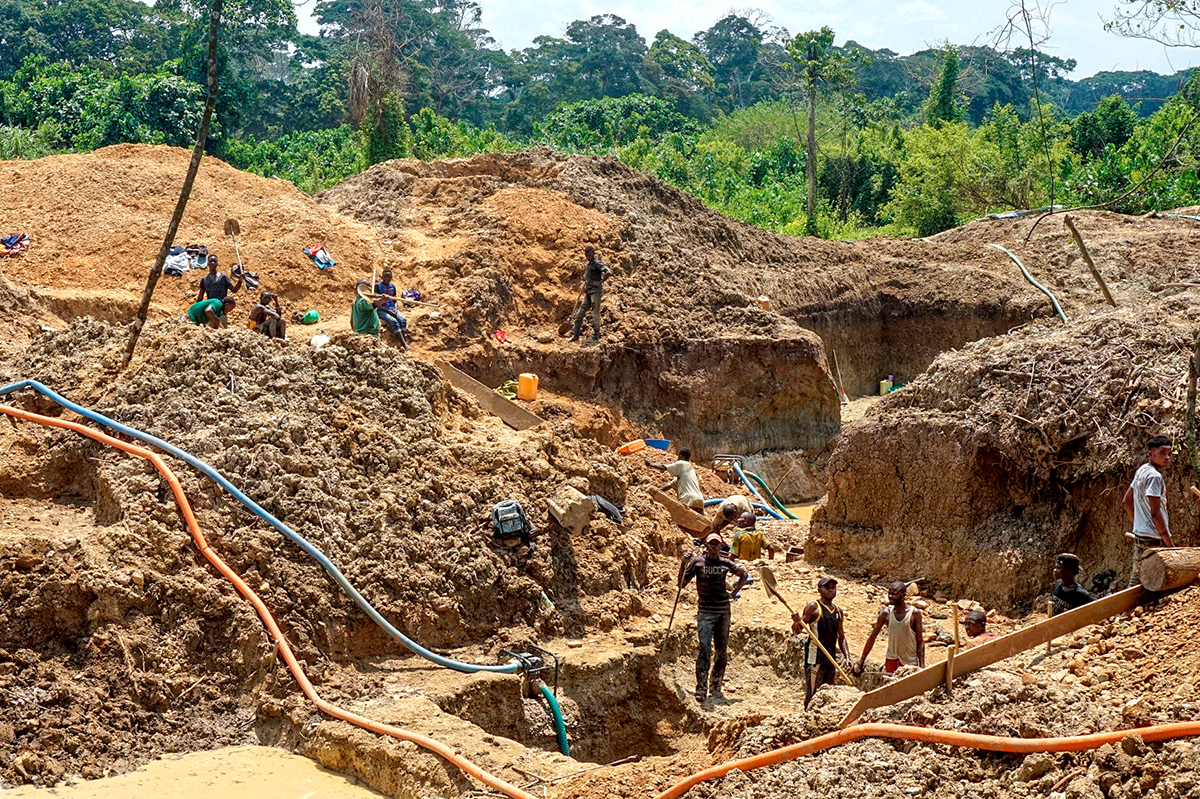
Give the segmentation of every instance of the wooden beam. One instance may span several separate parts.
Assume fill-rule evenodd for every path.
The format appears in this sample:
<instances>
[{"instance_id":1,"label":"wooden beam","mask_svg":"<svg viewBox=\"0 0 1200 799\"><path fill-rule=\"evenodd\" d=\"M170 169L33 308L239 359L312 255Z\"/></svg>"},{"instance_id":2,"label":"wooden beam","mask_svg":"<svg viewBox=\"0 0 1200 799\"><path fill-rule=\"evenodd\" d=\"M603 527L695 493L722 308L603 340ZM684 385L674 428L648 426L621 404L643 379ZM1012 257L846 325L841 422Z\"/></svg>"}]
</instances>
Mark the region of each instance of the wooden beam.
<instances>
[{"instance_id":1,"label":"wooden beam","mask_svg":"<svg viewBox=\"0 0 1200 799\"><path fill-rule=\"evenodd\" d=\"M1069 229L1093 277L1098 284L1105 299L1109 305L1116 307L1116 304L1101 274L1095 264L1087 248L1081 235L1076 228L1073 219L1068 215L1064 215L1064 222Z\"/></svg>"},{"instance_id":2,"label":"wooden beam","mask_svg":"<svg viewBox=\"0 0 1200 799\"><path fill-rule=\"evenodd\" d=\"M526 430L541 424L544 420L512 401L498 394L492 389L442 360L436 360L436 365L452 385L466 392L476 399L482 408L500 418L505 423L516 430Z\"/></svg>"},{"instance_id":3,"label":"wooden beam","mask_svg":"<svg viewBox=\"0 0 1200 799\"><path fill-rule=\"evenodd\" d=\"M990 665L1046 642L1124 612L1161 596L1140 586L1136 586L1058 615L1021 630L958 653L953 664L954 676L961 676ZM891 705L920 695L946 682L946 663L943 661L863 695L838 725L844 727L852 723L867 710Z\"/></svg>"},{"instance_id":4,"label":"wooden beam","mask_svg":"<svg viewBox=\"0 0 1200 799\"><path fill-rule=\"evenodd\" d=\"M1139 579L1142 586L1151 591L1165 591L1185 587L1195 581L1200 574L1200 547L1180 547L1151 550L1139 563Z\"/></svg>"},{"instance_id":5,"label":"wooden beam","mask_svg":"<svg viewBox=\"0 0 1200 799\"><path fill-rule=\"evenodd\" d=\"M651 488L651 497L666 509L675 523L686 530L697 533L706 534L711 531L712 527L709 519L674 498L655 488Z\"/></svg>"},{"instance_id":6,"label":"wooden beam","mask_svg":"<svg viewBox=\"0 0 1200 799\"><path fill-rule=\"evenodd\" d=\"M944 683L947 695L952 696L953 692L952 684L955 673L955 666L954 668L957 647L951 647L947 649L947 657L945 663L945 674Z\"/></svg>"}]
</instances>

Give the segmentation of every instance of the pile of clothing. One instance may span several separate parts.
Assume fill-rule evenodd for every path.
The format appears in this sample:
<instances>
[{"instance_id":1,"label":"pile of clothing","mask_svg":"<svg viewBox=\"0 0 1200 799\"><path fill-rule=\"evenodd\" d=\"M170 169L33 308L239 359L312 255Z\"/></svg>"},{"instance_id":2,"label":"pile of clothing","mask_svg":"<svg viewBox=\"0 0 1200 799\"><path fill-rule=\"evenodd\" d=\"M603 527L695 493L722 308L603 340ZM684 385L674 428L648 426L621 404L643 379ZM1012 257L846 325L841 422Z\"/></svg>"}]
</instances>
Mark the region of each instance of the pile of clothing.
<instances>
[{"instance_id":1,"label":"pile of clothing","mask_svg":"<svg viewBox=\"0 0 1200 799\"><path fill-rule=\"evenodd\" d=\"M28 248L29 238L27 234L23 232L0 237L0 257L11 257L24 252Z\"/></svg>"},{"instance_id":2,"label":"pile of clothing","mask_svg":"<svg viewBox=\"0 0 1200 799\"><path fill-rule=\"evenodd\" d=\"M206 245L200 244L188 244L184 247L174 245L170 250L163 267L164 274L175 276L182 276L183 272L193 269L207 270L208 264L208 249Z\"/></svg>"}]
</instances>

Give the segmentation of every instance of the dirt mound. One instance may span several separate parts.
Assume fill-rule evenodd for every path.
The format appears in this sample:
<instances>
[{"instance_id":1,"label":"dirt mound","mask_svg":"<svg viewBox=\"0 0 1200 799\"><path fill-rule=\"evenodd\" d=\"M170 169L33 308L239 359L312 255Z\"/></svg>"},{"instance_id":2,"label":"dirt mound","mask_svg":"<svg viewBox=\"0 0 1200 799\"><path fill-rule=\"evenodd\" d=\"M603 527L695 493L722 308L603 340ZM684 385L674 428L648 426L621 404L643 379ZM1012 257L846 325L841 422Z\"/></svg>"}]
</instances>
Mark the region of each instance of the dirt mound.
<instances>
[{"instance_id":1,"label":"dirt mound","mask_svg":"<svg viewBox=\"0 0 1200 799\"><path fill-rule=\"evenodd\" d=\"M817 559L903 578L914 563L945 591L1008 607L1030 600L1048 586L1049 556L1064 549L1079 553L1089 573L1112 567L1127 575L1129 552L1120 500L1152 434L1164 433L1179 438L1183 431L1188 360L1200 313L1186 298L1176 297L1151 306L1098 313L1072 323L1031 326L1007 336L978 342L939 358L924 376L879 402L862 422L845 429L831 460L829 494L825 506L814 514L809 553ZM1168 477L1173 525L1185 545L1198 515L1186 489L1195 479L1183 455Z\"/></svg>"},{"instance_id":2,"label":"dirt mound","mask_svg":"<svg viewBox=\"0 0 1200 799\"><path fill-rule=\"evenodd\" d=\"M0 212L12 230L27 231L32 239L28 252L3 264L8 275L29 284L61 317L90 316L119 322L131 318L172 214L190 156L187 150L162 146L116 145L89 153L0 162ZM287 181L263 178L234 169L216 158L206 157L202 163L175 243L206 243L227 272L237 260L232 242L222 231L225 218L237 217L243 232L238 244L247 267L259 273L264 288L276 289L293 308L317 308L323 317L346 313L353 279L382 264L383 252L371 230L320 207ZM154 303L159 314L181 313L194 298L200 272L186 272L182 278L162 277ZM340 264L322 273L300 250L311 243L324 243Z\"/></svg>"},{"instance_id":3,"label":"dirt mound","mask_svg":"<svg viewBox=\"0 0 1200 799\"><path fill-rule=\"evenodd\" d=\"M133 367L115 376L105 368L122 352L125 330L82 319L63 332L42 334L18 362L5 365L3 378L35 377L101 412L174 442L207 462L329 555L386 617L424 644L441 647L483 642L462 656L492 662L501 646L614 626L640 612L653 551L675 552L678 545L664 511L651 502L630 464L605 447L578 436L569 421L515 434L447 386L436 369L401 356L372 337L340 336L320 351L270 340L243 330L212 331L162 322L149 325ZM27 627L11 628L34 665L72 652L73 669L97 674L113 664L94 654L106 638L144 627L145 641L133 648L133 680L139 684L178 671L190 677L189 654L211 627L212 660L197 662L194 668L226 675L219 688L228 703L253 694L258 684L286 691L289 684L251 611L198 557L161 482L146 466L68 433L22 424L0 428L0 490L40 501L75 498L91 507L105 544L130 554L126 563L141 575L135 588L122 587L115 603L106 588L72 588L67 628L56 627L45 586L56 585L57 572L38 573L11 585L5 618L31 618ZM323 661L398 652L401 647L376 629L310 559L186 466L178 472L213 545L275 611L301 657L313 668ZM561 530L545 516L546 499L567 485L608 498L630 512L624 529L598 516L578 537ZM492 542L488 515L494 502L519 498L542 532L537 548L506 549ZM158 741L148 720L124 739L132 762L145 758ZM195 680L182 676L160 697L144 685L129 700L144 714ZM59 760L69 736L42 739L40 752ZM30 739L0 735L0 751L25 751ZM59 413L57 407L31 396L22 400L41 412ZM64 693L64 719L84 707ZM199 632L180 645L173 637L198 624ZM228 742L226 738L199 736L189 746ZM222 659L246 652L243 666L227 667ZM156 651L154 662L140 663L137 648ZM35 609L27 597L41 597L45 608ZM116 762L101 752L97 768ZM3 778L24 781L18 769ZM172 583L177 571L190 582Z\"/></svg>"}]
</instances>

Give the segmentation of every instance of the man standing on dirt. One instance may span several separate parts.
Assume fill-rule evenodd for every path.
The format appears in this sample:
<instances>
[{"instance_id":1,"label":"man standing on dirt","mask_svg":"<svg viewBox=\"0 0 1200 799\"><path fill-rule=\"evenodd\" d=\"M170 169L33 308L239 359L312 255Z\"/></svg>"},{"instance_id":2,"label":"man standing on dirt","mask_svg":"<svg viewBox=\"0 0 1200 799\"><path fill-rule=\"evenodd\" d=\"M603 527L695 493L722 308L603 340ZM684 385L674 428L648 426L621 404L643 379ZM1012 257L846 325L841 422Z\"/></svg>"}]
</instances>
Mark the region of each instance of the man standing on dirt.
<instances>
[{"instance_id":1,"label":"man standing on dirt","mask_svg":"<svg viewBox=\"0 0 1200 799\"><path fill-rule=\"evenodd\" d=\"M703 495L700 489L696 472L690 460L691 456L690 448L680 448L679 453L679 459L672 463L664 465L652 463L648 458L644 460L648 467L671 474L676 479L661 488L664 492L669 488L674 487L681 502L691 508L698 511L703 511Z\"/></svg>"},{"instance_id":2,"label":"man standing on dirt","mask_svg":"<svg viewBox=\"0 0 1200 799\"><path fill-rule=\"evenodd\" d=\"M721 554L722 536L711 532L705 540L703 553L691 559L685 566L681 576L680 588L685 587L692 578L696 579L698 595L698 612L697 616L699 647L696 663L696 701L703 702L708 695L722 699L721 687L726 667L731 615L731 595L726 586L726 574L733 573L740 578L732 593L737 594L748 581L749 574L733 561Z\"/></svg>"},{"instance_id":3,"label":"man standing on dirt","mask_svg":"<svg viewBox=\"0 0 1200 799\"><path fill-rule=\"evenodd\" d=\"M800 619L814 630L822 646L831 654L840 651L848 664L853 662L844 633L844 613L833 603L837 593L837 580L827 576L820 579L817 585L819 598L807 605L801 613L793 615L792 633L798 635L804 631ZM806 694L805 707L807 707L812 697L821 686L836 684L836 670L833 662L829 660L811 640L806 640L805 670L806 674Z\"/></svg>"},{"instance_id":4,"label":"man standing on dirt","mask_svg":"<svg viewBox=\"0 0 1200 799\"><path fill-rule=\"evenodd\" d=\"M376 308L380 320L387 324L399 341L399 349L403 351L408 349L405 334L407 326L406 319L397 311L395 299L385 301ZM396 286L392 281L392 270L384 268L381 277L381 281L374 286L374 293L383 297L389 296L393 298L397 296Z\"/></svg>"},{"instance_id":5,"label":"man standing on dirt","mask_svg":"<svg viewBox=\"0 0 1200 799\"><path fill-rule=\"evenodd\" d=\"M1175 547L1169 528L1165 483L1162 472L1170 468L1172 461L1172 440L1165 436L1159 435L1151 438L1148 444L1149 462L1139 467L1123 498L1123 508L1133 523L1134 551L1129 586L1140 585L1138 569L1144 550L1154 547Z\"/></svg>"},{"instance_id":6,"label":"man standing on dirt","mask_svg":"<svg viewBox=\"0 0 1200 799\"><path fill-rule=\"evenodd\" d=\"M735 494L727 497L722 503L712 521L713 532L718 533L727 525L735 523L742 513L754 513L754 509L747 497Z\"/></svg>"},{"instance_id":7,"label":"man standing on dirt","mask_svg":"<svg viewBox=\"0 0 1200 799\"><path fill-rule=\"evenodd\" d=\"M218 271L218 257L214 254L210 254L207 259L208 267L208 272L199 282L196 302L206 299L212 299L225 300L229 293L237 293L243 286L243 277L240 272L234 282L226 275Z\"/></svg>"},{"instance_id":8,"label":"man standing on dirt","mask_svg":"<svg viewBox=\"0 0 1200 799\"><path fill-rule=\"evenodd\" d=\"M600 335L600 304L603 280L610 274L610 269L596 258L594 247L589 245L585 249L585 254L587 261L584 272L583 298L575 317L573 332L570 340L575 342L579 339L583 320L587 310L591 307L593 314L593 337L588 341L598 342Z\"/></svg>"},{"instance_id":9,"label":"man standing on dirt","mask_svg":"<svg viewBox=\"0 0 1200 799\"><path fill-rule=\"evenodd\" d=\"M854 669L856 675L864 671L866 660L880 631L887 625L888 631L888 645L884 666L886 673L893 674L901 665L925 667L925 647L923 635L923 619L920 609L906 605L907 584L898 580L888 586L889 605L883 607L867 640L860 658Z\"/></svg>"}]
</instances>

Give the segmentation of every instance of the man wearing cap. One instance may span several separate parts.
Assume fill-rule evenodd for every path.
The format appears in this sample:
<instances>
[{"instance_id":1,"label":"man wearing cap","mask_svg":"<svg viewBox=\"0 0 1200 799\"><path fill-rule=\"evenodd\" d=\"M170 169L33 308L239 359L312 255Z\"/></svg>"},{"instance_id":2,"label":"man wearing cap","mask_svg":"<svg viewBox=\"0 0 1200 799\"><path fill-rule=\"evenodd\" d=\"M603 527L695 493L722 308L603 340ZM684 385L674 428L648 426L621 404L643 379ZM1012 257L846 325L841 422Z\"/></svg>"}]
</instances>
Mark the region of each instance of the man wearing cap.
<instances>
[{"instance_id":1,"label":"man wearing cap","mask_svg":"<svg viewBox=\"0 0 1200 799\"><path fill-rule=\"evenodd\" d=\"M720 533L725 526L735 523L742 513L748 512L753 515L754 511L750 501L743 495L734 494L728 497L723 501L712 521L713 532Z\"/></svg>"},{"instance_id":2,"label":"man wearing cap","mask_svg":"<svg viewBox=\"0 0 1200 799\"><path fill-rule=\"evenodd\" d=\"M1077 584L1076 580L1080 570L1080 562L1078 557L1069 553L1063 553L1056 556L1053 568L1053 576L1057 579L1051 591L1051 597L1059 611L1070 610L1094 601L1094 596Z\"/></svg>"},{"instance_id":3,"label":"man wearing cap","mask_svg":"<svg viewBox=\"0 0 1200 799\"><path fill-rule=\"evenodd\" d=\"M837 579L827 576L821 578L817 583L819 597L816 601L809 603L800 614L793 614L792 634L799 634L804 630L800 620L815 630L818 641L831 654L840 651L848 664L852 660L844 632L844 613L833 603L837 593ZM811 640L806 640L805 670L806 674L806 692L805 707L807 707L812 697L823 684L836 684L836 670L834 665Z\"/></svg>"},{"instance_id":4,"label":"man wearing cap","mask_svg":"<svg viewBox=\"0 0 1200 799\"><path fill-rule=\"evenodd\" d=\"M716 698L722 698L721 687L726 667L731 615L730 593L726 584L726 576L732 572L740 579L732 593L737 594L748 581L749 574L733 561L720 553L724 542L718 533L710 533L705 540L703 553L691 559L682 571L680 587L686 586L694 576L697 585L699 606L697 615L699 646L696 664L696 700L702 703L710 694Z\"/></svg>"}]
</instances>

